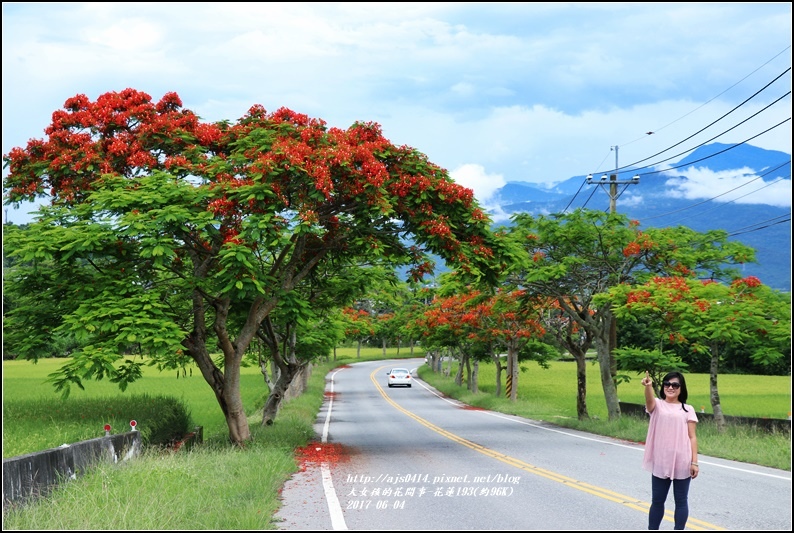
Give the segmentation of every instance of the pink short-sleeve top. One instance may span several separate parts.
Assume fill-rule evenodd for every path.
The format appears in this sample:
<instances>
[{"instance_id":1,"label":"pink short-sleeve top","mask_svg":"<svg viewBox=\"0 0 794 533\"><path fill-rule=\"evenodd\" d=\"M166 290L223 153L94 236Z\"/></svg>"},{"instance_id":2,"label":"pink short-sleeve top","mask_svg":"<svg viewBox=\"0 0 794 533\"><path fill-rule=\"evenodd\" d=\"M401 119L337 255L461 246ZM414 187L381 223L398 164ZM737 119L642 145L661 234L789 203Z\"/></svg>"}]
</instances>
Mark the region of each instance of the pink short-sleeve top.
<instances>
[{"instance_id":1,"label":"pink short-sleeve top","mask_svg":"<svg viewBox=\"0 0 794 533\"><path fill-rule=\"evenodd\" d=\"M671 403L655 397L655 408L651 413L645 446L643 463L642 467L657 477L672 479L685 479L691 477L692 450L688 430L688 422L698 423L698 419L693 407L687 404Z\"/></svg>"}]
</instances>

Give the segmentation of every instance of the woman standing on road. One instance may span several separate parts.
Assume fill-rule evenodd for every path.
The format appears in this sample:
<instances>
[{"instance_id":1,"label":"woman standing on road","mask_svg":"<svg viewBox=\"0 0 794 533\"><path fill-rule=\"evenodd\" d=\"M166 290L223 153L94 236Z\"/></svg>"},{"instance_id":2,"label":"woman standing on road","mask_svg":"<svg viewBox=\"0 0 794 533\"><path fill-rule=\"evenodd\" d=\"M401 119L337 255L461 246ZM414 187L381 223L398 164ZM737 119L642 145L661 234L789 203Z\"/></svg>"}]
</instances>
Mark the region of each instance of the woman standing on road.
<instances>
[{"instance_id":1,"label":"woman standing on road","mask_svg":"<svg viewBox=\"0 0 794 533\"><path fill-rule=\"evenodd\" d=\"M654 397L652 381L646 370L646 376L640 382L645 388L645 405L650 417L642 468L652 473L652 496L649 514L649 530L658 530L664 515L665 502L672 483L675 504L674 521L674 530L684 530L688 518L688 496L690 481L697 476L699 471L696 427L698 420L693 406L685 404L688 394L684 377L680 372L670 372L664 377L658 398Z\"/></svg>"}]
</instances>

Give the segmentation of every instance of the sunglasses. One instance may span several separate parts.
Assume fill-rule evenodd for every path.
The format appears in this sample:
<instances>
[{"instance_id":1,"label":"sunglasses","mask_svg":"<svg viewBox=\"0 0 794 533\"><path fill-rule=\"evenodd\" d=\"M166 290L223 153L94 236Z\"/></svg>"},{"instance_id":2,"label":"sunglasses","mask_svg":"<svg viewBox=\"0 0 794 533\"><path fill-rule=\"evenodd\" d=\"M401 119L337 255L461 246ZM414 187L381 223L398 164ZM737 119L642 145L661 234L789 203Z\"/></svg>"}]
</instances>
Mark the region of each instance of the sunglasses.
<instances>
[{"instance_id":1,"label":"sunglasses","mask_svg":"<svg viewBox=\"0 0 794 533\"><path fill-rule=\"evenodd\" d=\"M668 388L679 389L681 386L681 384L677 382L671 382L667 381L663 382L663 388Z\"/></svg>"}]
</instances>

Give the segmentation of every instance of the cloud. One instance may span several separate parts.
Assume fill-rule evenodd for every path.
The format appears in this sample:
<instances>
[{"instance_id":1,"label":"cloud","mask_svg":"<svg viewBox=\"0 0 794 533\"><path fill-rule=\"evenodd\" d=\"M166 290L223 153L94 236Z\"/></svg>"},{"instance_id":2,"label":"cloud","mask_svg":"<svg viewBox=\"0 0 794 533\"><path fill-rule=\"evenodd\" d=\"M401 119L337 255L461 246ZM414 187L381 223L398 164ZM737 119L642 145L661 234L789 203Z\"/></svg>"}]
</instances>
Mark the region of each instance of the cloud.
<instances>
[{"instance_id":1,"label":"cloud","mask_svg":"<svg viewBox=\"0 0 794 533\"><path fill-rule=\"evenodd\" d=\"M483 166L476 164L465 164L450 172L450 176L460 185L472 189L479 201L484 202L489 200L495 192L506 184L503 176L498 174L487 174Z\"/></svg>"},{"instance_id":2,"label":"cloud","mask_svg":"<svg viewBox=\"0 0 794 533\"><path fill-rule=\"evenodd\" d=\"M572 177L606 172L618 165L668 165L708 139L727 144L748 141L762 148L791 153L791 123L774 126L791 115L790 74L771 81L791 67L791 3L628 3L485 3L437 2L415 3L192 3L3 3L3 153L42 136L53 112L75 93L92 97L129 87L148 92L155 101L171 90L178 93L187 107L207 121L236 120L257 103L272 111L283 106L325 121L331 126L345 128L357 121L378 122L391 142L412 146L446 170L479 165L482 175L550 187ZM478 199L488 192L487 179L477 186Z\"/></svg>"},{"instance_id":3,"label":"cloud","mask_svg":"<svg viewBox=\"0 0 794 533\"><path fill-rule=\"evenodd\" d=\"M494 222L500 222L505 220L510 217L502 209L494 195L500 188L505 186L506 182L503 176L498 174L488 174L482 166L477 164L465 164L450 172L450 176L458 184L473 190L475 197L483 209L488 212Z\"/></svg>"},{"instance_id":4,"label":"cloud","mask_svg":"<svg viewBox=\"0 0 794 533\"><path fill-rule=\"evenodd\" d=\"M690 167L683 171L676 171L686 179L675 178L667 180L666 184L669 188L666 194L671 197L692 200L711 199L718 203L734 202L740 204L764 204L779 207L792 207L792 196L791 179L774 178L768 182L754 170L747 167L716 172L704 167Z\"/></svg>"}]
</instances>

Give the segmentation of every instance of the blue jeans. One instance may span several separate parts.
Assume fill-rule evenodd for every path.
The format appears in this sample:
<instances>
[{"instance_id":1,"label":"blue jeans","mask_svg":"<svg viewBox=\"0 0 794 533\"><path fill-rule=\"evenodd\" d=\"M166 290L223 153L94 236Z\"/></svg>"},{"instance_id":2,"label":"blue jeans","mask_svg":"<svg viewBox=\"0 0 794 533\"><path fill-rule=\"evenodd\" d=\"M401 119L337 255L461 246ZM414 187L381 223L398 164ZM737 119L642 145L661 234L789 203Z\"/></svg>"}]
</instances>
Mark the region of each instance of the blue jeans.
<instances>
[{"instance_id":1,"label":"blue jeans","mask_svg":"<svg viewBox=\"0 0 794 533\"><path fill-rule=\"evenodd\" d=\"M658 530L664 515L664 509L670 486L672 483L673 489L675 506L674 517L674 530L684 530L688 517L688 494L691 478L673 480L660 478L652 475L652 495L651 504L649 512L649 530Z\"/></svg>"}]
</instances>

